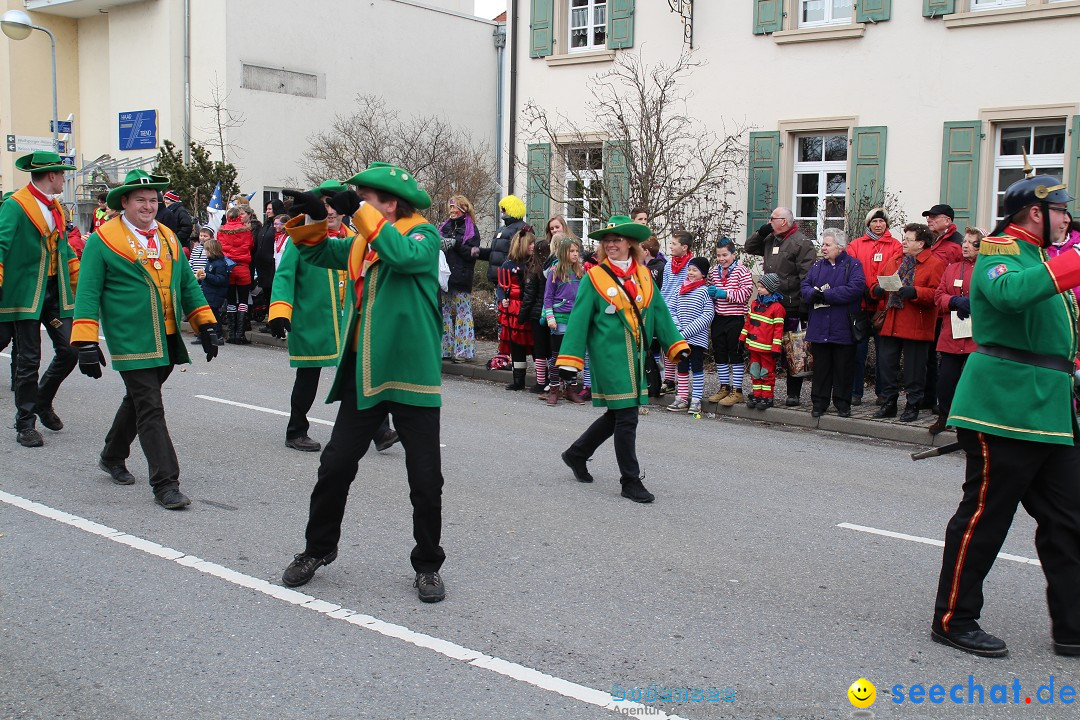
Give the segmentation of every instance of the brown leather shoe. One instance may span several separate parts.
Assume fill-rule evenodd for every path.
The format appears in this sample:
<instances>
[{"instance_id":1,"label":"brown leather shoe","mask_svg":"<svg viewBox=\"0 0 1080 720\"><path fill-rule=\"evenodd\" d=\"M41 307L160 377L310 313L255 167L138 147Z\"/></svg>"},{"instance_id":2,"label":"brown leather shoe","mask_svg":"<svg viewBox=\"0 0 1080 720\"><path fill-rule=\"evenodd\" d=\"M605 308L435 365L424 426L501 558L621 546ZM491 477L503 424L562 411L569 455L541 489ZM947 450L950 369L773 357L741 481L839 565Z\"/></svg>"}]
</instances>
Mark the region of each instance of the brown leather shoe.
<instances>
[{"instance_id":1,"label":"brown leather shoe","mask_svg":"<svg viewBox=\"0 0 1080 720\"><path fill-rule=\"evenodd\" d=\"M938 415L933 423L928 428L930 434L935 435L939 434L945 430L947 426L947 415Z\"/></svg>"},{"instance_id":2,"label":"brown leather shoe","mask_svg":"<svg viewBox=\"0 0 1080 720\"><path fill-rule=\"evenodd\" d=\"M576 385L566 384L562 393L564 398L573 404L585 404L586 402L582 397Z\"/></svg>"},{"instance_id":3,"label":"brown leather shoe","mask_svg":"<svg viewBox=\"0 0 1080 720\"><path fill-rule=\"evenodd\" d=\"M285 445L290 448L305 452L317 452L321 450L321 444L311 439L305 435L297 438L286 439Z\"/></svg>"},{"instance_id":4,"label":"brown leather shoe","mask_svg":"<svg viewBox=\"0 0 1080 720\"><path fill-rule=\"evenodd\" d=\"M565 393L564 388L557 383L551 385L549 392L545 396L547 406L556 406L559 398Z\"/></svg>"}]
</instances>

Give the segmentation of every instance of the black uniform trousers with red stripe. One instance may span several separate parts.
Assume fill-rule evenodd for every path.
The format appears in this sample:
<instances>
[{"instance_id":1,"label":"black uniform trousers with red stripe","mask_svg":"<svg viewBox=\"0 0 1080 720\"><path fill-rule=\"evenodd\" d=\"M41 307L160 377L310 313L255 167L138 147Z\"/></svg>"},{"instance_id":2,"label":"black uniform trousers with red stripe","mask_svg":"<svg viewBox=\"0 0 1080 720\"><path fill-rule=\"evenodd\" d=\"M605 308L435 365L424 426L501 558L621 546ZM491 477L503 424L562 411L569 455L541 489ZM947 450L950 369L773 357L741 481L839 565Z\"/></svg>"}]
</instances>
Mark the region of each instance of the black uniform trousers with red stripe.
<instances>
[{"instance_id":1,"label":"black uniform trousers with red stripe","mask_svg":"<svg viewBox=\"0 0 1080 720\"><path fill-rule=\"evenodd\" d=\"M1080 447L1018 440L961 428L956 434L967 459L963 497L946 530L944 554L935 607L934 630L963 633L977 628L983 602L982 583L990 570L1010 528L1018 503L1036 520L1035 546L1047 581L1047 598L1054 642L1080 645L1080 468Z\"/></svg>"}]
</instances>

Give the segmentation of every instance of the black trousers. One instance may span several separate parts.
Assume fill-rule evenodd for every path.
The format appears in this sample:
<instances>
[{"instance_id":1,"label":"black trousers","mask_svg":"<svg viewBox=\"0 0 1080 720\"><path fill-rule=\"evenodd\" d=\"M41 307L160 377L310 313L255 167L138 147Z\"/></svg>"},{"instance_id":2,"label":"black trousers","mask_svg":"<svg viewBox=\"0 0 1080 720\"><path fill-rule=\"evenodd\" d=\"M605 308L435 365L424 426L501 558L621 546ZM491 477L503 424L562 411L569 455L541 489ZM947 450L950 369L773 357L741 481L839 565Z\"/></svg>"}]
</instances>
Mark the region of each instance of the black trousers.
<instances>
[{"instance_id":1,"label":"black trousers","mask_svg":"<svg viewBox=\"0 0 1080 720\"><path fill-rule=\"evenodd\" d=\"M744 316L729 316L715 315L711 323L710 330L714 359L717 364L734 364L743 362L744 346L739 340L744 321Z\"/></svg>"},{"instance_id":2,"label":"black trousers","mask_svg":"<svg viewBox=\"0 0 1080 720\"><path fill-rule=\"evenodd\" d=\"M125 384L126 392L105 439L105 445L99 457L108 464L123 463L129 457L131 444L137 436L149 467L149 482L155 494L179 487L179 466L177 456L166 423L161 388L175 367L171 359L178 356L177 345L182 340L178 334L167 335L167 349L170 360L166 365L145 369L121 371L120 374Z\"/></svg>"},{"instance_id":3,"label":"black trousers","mask_svg":"<svg viewBox=\"0 0 1080 720\"><path fill-rule=\"evenodd\" d=\"M615 410L609 409L595 421L589 427L567 450L570 455L587 460L609 438L614 437L615 454L623 483L640 478L640 469L636 453L636 432L639 416L637 407Z\"/></svg>"},{"instance_id":4,"label":"black trousers","mask_svg":"<svg viewBox=\"0 0 1080 720\"><path fill-rule=\"evenodd\" d=\"M61 384L78 363L78 350L70 345L72 318L59 318L59 304L60 300L57 277L48 278L40 320L21 320L12 322L17 352L12 358L15 365L15 378L16 430L35 428L37 408L50 408ZM41 356L41 337L40 328L43 324L54 348L54 358L40 380L38 376Z\"/></svg>"},{"instance_id":5,"label":"black trousers","mask_svg":"<svg viewBox=\"0 0 1080 720\"><path fill-rule=\"evenodd\" d=\"M942 415L947 417L951 409L951 404L955 394L955 390L969 355L941 352L940 357L940 362L937 387L938 405Z\"/></svg>"},{"instance_id":6,"label":"black trousers","mask_svg":"<svg viewBox=\"0 0 1080 720\"><path fill-rule=\"evenodd\" d=\"M286 440L307 436L310 425L307 415L313 405L317 395L321 371L321 367L298 367L291 395L290 406L290 415L286 431Z\"/></svg>"},{"instance_id":7,"label":"black trousers","mask_svg":"<svg viewBox=\"0 0 1080 720\"><path fill-rule=\"evenodd\" d=\"M937 351L936 349L938 336L940 336L943 320L939 317L936 322L934 339L928 349L925 384L922 404L928 408L932 408L938 404L938 394L937 389L939 380Z\"/></svg>"},{"instance_id":8,"label":"black trousers","mask_svg":"<svg viewBox=\"0 0 1080 720\"><path fill-rule=\"evenodd\" d=\"M1080 486L1075 479L1080 462L1080 447L1017 440L959 428L956 435L967 456L963 496L946 529L944 553L935 606L934 628L951 632L966 632L977 628L983 602L982 583L994 563L1009 530L1019 503L1036 521L1035 545L1047 582L1047 597L1054 641L1067 644L1080 644L1080 515Z\"/></svg>"},{"instance_id":9,"label":"black trousers","mask_svg":"<svg viewBox=\"0 0 1080 720\"><path fill-rule=\"evenodd\" d=\"M926 376L928 346L932 345L931 341L909 340L885 336L881 338L879 362L882 369L882 396L888 403L896 403L899 396L899 378L901 358L903 358L903 379L907 404L917 406L923 401Z\"/></svg>"},{"instance_id":10,"label":"black trousers","mask_svg":"<svg viewBox=\"0 0 1080 720\"><path fill-rule=\"evenodd\" d=\"M413 511L413 533L416 544L411 553L411 562L415 572L436 572L442 565L446 556L441 546L441 495L443 484L439 443L440 409L436 407L421 407L393 402L384 402L372 408L358 410L355 382L355 355L344 361L339 372L345 373L339 410L330 439L321 456L317 482L312 492L306 534L306 554L320 557L337 549L349 490L358 472L359 461L365 454L389 414L393 417L405 454L405 462Z\"/></svg>"},{"instance_id":11,"label":"black trousers","mask_svg":"<svg viewBox=\"0 0 1080 720\"><path fill-rule=\"evenodd\" d=\"M552 356L552 337L550 329L548 325L539 321L532 321L533 344L533 355L535 362L539 363L546 360Z\"/></svg>"},{"instance_id":12,"label":"black trousers","mask_svg":"<svg viewBox=\"0 0 1080 720\"><path fill-rule=\"evenodd\" d=\"M811 343L814 368L811 395L813 409L823 411L827 409L831 400L838 411L849 411L851 406L852 389L855 363L856 345L852 344L822 343Z\"/></svg>"},{"instance_id":13,"label":"black trousers","mask_svg":"<svg viewBox=\"0 0 1080 720\"><path fill-rule=\"evenodd\" d=\"M10 355L10 387L13 392L15 387L16 377L16 366L17 344L15 342L15 331L13 322L4 322L0 324L0 351L4 351L10 343L12 349Z\"/></svg>"}]
</instances>

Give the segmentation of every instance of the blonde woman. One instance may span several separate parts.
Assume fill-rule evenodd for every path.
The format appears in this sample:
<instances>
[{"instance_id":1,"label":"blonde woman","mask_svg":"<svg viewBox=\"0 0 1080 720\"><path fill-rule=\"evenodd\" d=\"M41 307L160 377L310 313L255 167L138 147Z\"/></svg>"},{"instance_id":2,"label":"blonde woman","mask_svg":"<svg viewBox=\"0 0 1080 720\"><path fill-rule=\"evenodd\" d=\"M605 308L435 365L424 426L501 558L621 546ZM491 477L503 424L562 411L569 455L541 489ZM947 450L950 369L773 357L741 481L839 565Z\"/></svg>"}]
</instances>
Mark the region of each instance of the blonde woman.
<instances>
[{"instance_id":1,"label":"blonde woman","mask_svg":"<svg viewBox=\"0 0 1080 720\"><path fill-rule=\"evenodd\" d=\"M443 330L442 354L444 359L451 358L457 363L472 359L475 354L474 324L471 303L475 262L474 250L480 247L480 237L475 223L473 208L470 201L464 195L453 195L448 202L448 218L439 228L443 252L450 270L447 289L442 298Z\"/></svg>"}]
</instances>

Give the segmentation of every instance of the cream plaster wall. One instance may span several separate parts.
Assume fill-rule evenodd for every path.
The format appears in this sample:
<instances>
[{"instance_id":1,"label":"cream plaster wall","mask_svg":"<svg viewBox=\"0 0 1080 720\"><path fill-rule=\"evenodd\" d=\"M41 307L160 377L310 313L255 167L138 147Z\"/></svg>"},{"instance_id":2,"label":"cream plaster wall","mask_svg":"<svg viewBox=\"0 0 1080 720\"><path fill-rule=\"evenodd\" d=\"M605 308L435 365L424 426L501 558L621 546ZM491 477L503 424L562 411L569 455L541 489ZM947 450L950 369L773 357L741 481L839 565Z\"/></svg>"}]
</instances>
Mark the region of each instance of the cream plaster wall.
<instances>
[{"instance_id":1,"label":"cream plaster wall","mask_svg":"<svg viewBox=\"0 0 1080 720\"><path fill-rule=\"evenodd\" d=\"M938 201L943 122L977 120L983 110L1007 106L1067 104L1080 112L1080 91L1072 81L1070 68L1080 67L1080 48L1074 40L1080 29L1080 16L972 27L946 27L945 21L923 19L919 2L893 2L891 20L866 27L862 38L783 44L773 37L753 35L753 1L695 2L695 48L707 65L692 74L690 112L718 131L722 123L745 124L759 130L778 130L782 121L853 115L860 126L887 125L886 186L900 191L909 219ZM529 58L529 3L518 2L518 112L529 99L587 125L584 109L592 76L611 67L611 62L554 66L547 60ZM637 2L635 14L635 48L648 63L674 60L683 46L680 20L661 2ZM979 201L979 221L989 224L990 193L984 192ZM1045 59L1026 61L1018 57L1034 48L1054 49ZM519 120L518 157L522 157L529 138ZM517 192L525 192L525 176L519 171L515 184ZM982 167L992 149L983 140ZM745 188L737 206L746 209ZM1080 178L1069 178L1073 189L1080 187ZM781 152L790 155L794 147L788 142ZM790 161L780 167L782 174L790 173Z\"/></svg>"}]
</instances>

